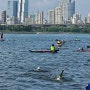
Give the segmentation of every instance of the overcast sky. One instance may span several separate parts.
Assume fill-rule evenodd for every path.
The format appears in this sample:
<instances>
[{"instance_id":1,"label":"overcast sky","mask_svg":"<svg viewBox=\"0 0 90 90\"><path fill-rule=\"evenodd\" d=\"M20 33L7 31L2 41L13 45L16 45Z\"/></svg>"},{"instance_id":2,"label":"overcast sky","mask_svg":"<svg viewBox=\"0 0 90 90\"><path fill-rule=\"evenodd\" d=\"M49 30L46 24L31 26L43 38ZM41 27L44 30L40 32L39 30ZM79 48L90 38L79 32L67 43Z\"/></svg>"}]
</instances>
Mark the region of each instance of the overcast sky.
<instances>
[{"instance_id":1,"label":"overcast sky","mask_svg":"<svg viewBox=\"0 0 90 90\"><path fill-rule=\"evenodd\" d=\"M29 0L29 13L35 13L37 11L44 11L45 13L46 15L47 13L47 11L53 9L57 6L58 6L58 4L60 0ZM82 19L83 18L89 14L90 12L90 0L75 0L76 2L76 10L75 8L76 13L80 13L82 15ZM5 11L7 7L7 1L9 0L0 0L0 20L1 18L1 13L4 9Z\"/></svg>"}]
</instances>

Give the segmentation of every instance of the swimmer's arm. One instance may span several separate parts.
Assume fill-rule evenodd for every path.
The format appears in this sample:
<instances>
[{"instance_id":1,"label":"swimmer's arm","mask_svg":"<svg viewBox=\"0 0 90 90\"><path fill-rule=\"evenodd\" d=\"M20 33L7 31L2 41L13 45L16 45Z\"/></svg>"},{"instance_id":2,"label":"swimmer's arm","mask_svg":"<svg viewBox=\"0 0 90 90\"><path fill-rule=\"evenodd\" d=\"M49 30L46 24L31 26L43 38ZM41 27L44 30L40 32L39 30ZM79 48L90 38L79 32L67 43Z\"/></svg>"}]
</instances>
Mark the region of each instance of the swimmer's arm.
<instances>
[{"instance_id":1,"label":"swimmer's arm","mask_svg":"<svg viewBox=\"0 0 90 90\"><path fill-rule=\"evenodd\" d=\"M59 76L61 77L59 78L62 78L64 71L63 69L62 71Z\"/></svg>"}]
</instances>

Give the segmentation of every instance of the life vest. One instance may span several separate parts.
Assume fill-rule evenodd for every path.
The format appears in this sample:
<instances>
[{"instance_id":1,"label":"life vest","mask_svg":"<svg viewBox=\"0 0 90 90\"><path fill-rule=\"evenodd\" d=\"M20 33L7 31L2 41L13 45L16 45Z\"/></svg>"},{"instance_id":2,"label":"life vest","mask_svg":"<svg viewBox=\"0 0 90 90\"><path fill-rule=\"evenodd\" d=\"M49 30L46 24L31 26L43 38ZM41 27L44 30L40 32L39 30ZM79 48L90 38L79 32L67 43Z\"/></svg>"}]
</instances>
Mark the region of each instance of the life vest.
<instances>
[{"instance_id":1,"label":"life vest","mask_svg":"<svg viewBox=\"0 0 90 90\"><path fill-rule=\"evenodd\" d=\"M53 46L51 46L50 50L55 51L55 47Z\"/></svg>"}]
</instances>

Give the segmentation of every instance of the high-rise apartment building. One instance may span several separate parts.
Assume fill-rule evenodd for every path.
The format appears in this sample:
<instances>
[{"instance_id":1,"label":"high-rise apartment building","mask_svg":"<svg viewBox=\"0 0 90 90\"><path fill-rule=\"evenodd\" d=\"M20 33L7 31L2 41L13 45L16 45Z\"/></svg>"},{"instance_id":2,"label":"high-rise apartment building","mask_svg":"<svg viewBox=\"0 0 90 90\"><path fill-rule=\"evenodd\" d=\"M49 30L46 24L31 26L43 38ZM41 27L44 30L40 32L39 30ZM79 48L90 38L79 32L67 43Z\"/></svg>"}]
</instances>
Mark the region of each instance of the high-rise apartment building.
<instances>
[{"instance_id":1,"label":"high-rise apartment building","mask_svg":"<svg viewBox=\"0 0 90 90\"><path fill-rule=\"evenodd\" d=\"M62 8L59 6L55 8L56 9L50 10L48 12L48 23L51 24L63 24L62 12Z\"/></svg>"},{"instance_id":2,"label":"high-rise apartment building","mask_svg":"<svg viewBox=\"0 0 90 90\"><path fill-rule=\"evenodd\" d=\"M89 23L90 25L90 12L87 17L85 19L85 23L88 24Z\"/></svg>"},{"instance_id":3,"label":"high-rise apartment building","mask_svg":"<svg viewBox=\"0 0 90 90\"><path fill-rule=\"evenodd\" d=\"M26 24L36 24L35 19L36 18L35 14L30 14L27 19Z\"/></svg>"},{"instance_id":4,"label":"high-rise apartment building","mask_svg":"<svg viewBox=\"0 0 90 90\"><path fill-rule=\"evenodd\" d=\"M2 11L2 22L3 24L6 23L6 10L4 11Z\"/></svg>"},{"instance_id":5,"label":"high-rise apartment building","mask_svg":"<svg viewBox=\"0 0 90 90\"><path fill-rule=\"evenodd\" d=\"M41 12L37 12L36 17L36 24L43 24L43 22L44 16L43 11Z\"/></svg>"},{"instance_id":6,"label":"high-rise apartment building","mask_svg":"<svg viewBox=\"0 0 90 90\"><path fill-rule=\"evenodd\" d=\"M78 14L73 14L73 17L71 19L72 24L78 24L82 23L81 16L81 14L80 14L76 13Z\"/></svg>"},{"instance_id":7,"label":"high-rise apartment building","mask_svg":"<svg viewBox=\"0 0 90 90\"><path fill-rule=\"evenodd\" d=\"M70 19L73 15L74 13L75 15L75 1L73 0L74 1L70 0L61 0L60 6L62 7L62 12L63 20L66 21L70 20Z\"/></svg>"},{"instance_id":8,"label":"high-rise apartment building","mask_svg":"<svg viewBox=\"0 0 90 90\"><path fill-rule=\"evenodd\" d=\"M55 24L55 10L53 9L54 10L49 10L48 13L48 24Z\"/></svg>"},{"instance_id":9,"label":"high-rise apartment building","mask_svg":"<svg viewBox=\"0 0 90 90\"><path fill-rule=\"evenodd\" d=\"M6 18L7 25L8 24L13 24L17 23L17 13L18 7L17 9L18 5L18 1L14 0L8 0L7 5Z\"/></svg>"},{"instance_id":10,"label":"high-rise apartment building","mask_svg":"<svg viewBox=\"0 0 90 90\"><path fill-rule=\"evenodd\" d=\"M55 8L55 24L63 24L63 20L62 13L62 8L59 6Z\"/></svg>"},{"instance_id":11,"label":"high-rise apartment building","mask_svg":"<svg viewBox=\"0 0 90 90\"><path fill-rule=\"evenodd\" d=\"M6 11L7 15L7 18L13 17L17 17L17 11L18 7L17 9L18 1L10 0L8 0L7 7L7 13Z\"/></svg>"},{"instance_id":12,"label":"high-rise apartment building","mask_svg":"<svg viewBox=\"0 0 90 90\"><path fill-rule=\"evenodd\" d=\"M26 18L28 17L28 7L29 1L27 0L18 0L18 11L17 15L18 19L20 22L20 23L24 23Z\"/></svg>"}]
</instances>

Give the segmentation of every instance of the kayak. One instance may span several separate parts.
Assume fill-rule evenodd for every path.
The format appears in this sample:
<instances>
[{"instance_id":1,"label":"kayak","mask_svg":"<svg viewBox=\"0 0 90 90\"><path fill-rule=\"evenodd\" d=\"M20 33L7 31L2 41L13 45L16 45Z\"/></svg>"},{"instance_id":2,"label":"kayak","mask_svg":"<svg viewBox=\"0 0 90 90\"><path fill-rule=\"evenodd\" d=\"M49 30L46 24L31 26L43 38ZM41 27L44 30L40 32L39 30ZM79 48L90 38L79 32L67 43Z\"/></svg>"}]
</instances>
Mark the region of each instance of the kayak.
<instances>
[{"instance_id":1,"label":"kayak","mask_svg":"<svg viewBox=\"0 0 90 90\"><path fill-rule=\"evenodd\" d=\"M48 52L53 53L58 53L56 52L60 50L56 50L53 52L50 50L28 50L31 52L42 53Z\"/></svg>"}]
</instances>

